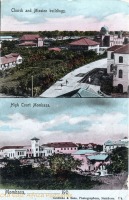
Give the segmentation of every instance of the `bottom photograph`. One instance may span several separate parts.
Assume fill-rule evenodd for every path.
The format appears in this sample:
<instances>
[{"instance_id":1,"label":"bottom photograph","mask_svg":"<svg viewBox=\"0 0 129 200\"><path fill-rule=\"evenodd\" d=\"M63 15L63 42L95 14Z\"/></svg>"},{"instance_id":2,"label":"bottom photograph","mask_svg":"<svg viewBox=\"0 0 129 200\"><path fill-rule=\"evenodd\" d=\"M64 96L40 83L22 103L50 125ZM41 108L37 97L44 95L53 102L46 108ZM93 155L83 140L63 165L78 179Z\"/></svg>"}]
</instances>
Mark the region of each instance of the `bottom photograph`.
<instances>
[{"instance_id":1,"label":"bottom photograph","mask_svg":"<svg viewBox=\"0 0 129 200\"><path fill-rule=\"evenodd\" d=\"M128 131L128 99L98 99L100 98L76 99L18 99L9 98L0 100L0 188L5 194L22 194L23 190L62 190L67 193L70 190L127 190L128 188Z\"/></svg>"}]
</instances>

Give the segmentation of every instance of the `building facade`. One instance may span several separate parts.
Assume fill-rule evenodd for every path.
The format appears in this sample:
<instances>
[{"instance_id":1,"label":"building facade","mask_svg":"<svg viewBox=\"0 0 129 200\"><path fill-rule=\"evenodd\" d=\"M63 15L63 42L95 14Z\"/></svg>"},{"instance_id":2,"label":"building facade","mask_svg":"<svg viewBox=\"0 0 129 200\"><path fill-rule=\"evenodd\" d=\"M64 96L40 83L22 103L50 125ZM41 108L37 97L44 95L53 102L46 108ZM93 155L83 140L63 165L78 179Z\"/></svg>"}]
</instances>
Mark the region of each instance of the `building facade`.
<instances>
[{"instance_id":1,"label":"building facade","mask_svg":"<svg viewBox=\"0 0 129 200\"><path fill-rule=\"evenodd\" d=\"M112 74L113 74L113 86L117 88L120 93L127 92L128 92L129 80L129 44L128 44L121 46L117 45L112 47L107 50L107 73Z\"/></svg>"},{"instance_id":2,"label":"building facade","mask_svg":"<svg viewBox=\"0 0 129 200\"><path fill-rule=\"evenodd\" d=\"M122 140L114 141L109 140L104 143L103 147L103 151L106 152L111 152L112 150L117 148L118 147L124 147L129 148L129 139L120 139Z\"/></svg>"},{"instance_id":3,"label":"building facade","mask_svg":"<svg viewBox=\"0 0 129 200\"><path fill-rule=\"evenodd\" d=\"M60 153L61 154L71 154L77 151L78 149L77 145L75 143L69 142L57 142L53 143L49 143L45 145L48 147L53 147L54 149L54 153L56 154Z\"/></svg>"},{"instance_id":4,"label":"building facade","mask_svg":"<svg viewBox=\"0 0 129 200\"><path fill-rule=\"evenodd\" d=\"M21 56L19 54L15 53L11 53L11 54L6 55L2 57L0 57L0 70L4 70L12 68L16 66L16 65L20 65L21 64L23 60Z\"/></svg>"},{"instance_id":5,"label":"building facade","mask_svg":"<svg viewBox=\"0 0 129 200\"><path fill-rule=\"evenodd\" d=\"M87 38L82 38L73 42L69 43L68 47L70 50L79 51L85 51L83 50L87 51L92 50L96 52L98 55L99 53L99 43Z\"/></svg>"},{"instance_id":6,"label":"building facade","mask_svg":"<svg viewBox=\"0 0 129 200\"><path fill-rule=\"evenodd\" d=\"M23 146L5 146L0 149L0 154L2 158L6 157L12 159L17 159L21 157L26 157L26 149L23 148Z\"/></svg>"},{"instance_id":7,"label":"building facade","mask_svg":"<svg viewBox=\"0 0 129 200\"><path fill-rule=\"evenodd\" d=\"M22 47L43 47L44 45L44 38L43 38L38 35L28 34L26 34L22 36L19 41L19 46Z\"/></svg>"}]
</instances>

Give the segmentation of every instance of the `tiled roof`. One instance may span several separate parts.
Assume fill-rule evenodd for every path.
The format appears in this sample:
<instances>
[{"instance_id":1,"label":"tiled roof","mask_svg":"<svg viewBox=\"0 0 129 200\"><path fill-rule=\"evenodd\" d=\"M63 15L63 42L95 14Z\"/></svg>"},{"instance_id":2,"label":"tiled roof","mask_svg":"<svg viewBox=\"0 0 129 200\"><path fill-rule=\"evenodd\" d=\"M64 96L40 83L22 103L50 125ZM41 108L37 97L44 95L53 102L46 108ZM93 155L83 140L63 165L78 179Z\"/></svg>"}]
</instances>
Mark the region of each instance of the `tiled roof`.
<instances>
[{"instance_id":1,"label":"tiled roof","mask_svg":"<svg viewBox=\"0 0 129 200\"><path fill-rule=\"evenodd\" d=\"M114 51L123 46L121 45L115 45L107 49L107 51Z\"/></svg>"},{"instance_id":2,"label":"tiled roof","mask_svg":"<svg viewBox=\"0 0 129 200\"><path fill-rule=\"evenodd\" d=\"M93 155L86 157L90 160L93 160L102 161L106 160L108 157L108 155L106 154L96 154L98 155Z\"/></svg>"},{"instance_id":3,"label":"tiled roof","mask_svg":"<svg viewBox=\"0 0 129 200\"><path fill-rule=\"evenodd\" d=\"M80 39L76 41L69 43L69 45L76 45L89 46L94 46L99 44L99 43L87 38L83 38L81 39Z\"/></svg>"},{"instance_id":4,"label":"tiled roof","mask_svg":"<svg viewBox=\"0 0 129 200\"><path fill-rule=\"evenodd\" d=\"M56 47L54 48L48 48L48 50L52 51L56 51L60 52L62 50L60 48Z\"/></svg>"},{"instance_id":5,"label":"tiled roof","mask_svg":"<svg viewBox=\"0 0 129 200\"><path fill-rule=\"evenodd\" d=\"M129 44L128 44L126 45L125 45L114 51L114 53L127 54L129 54Z\"/></svg>"},{"instance_id":6,"label":"tiled roof","mask_svg":"<svg viewBox=\"0 0 129 200\"><path fill-rule=\"evenodd\" d=\"M79 155L92 154L96 153L96 151L88 149L86 150L79 150L72 154L75 155Z\"/></svg>"},{"instance_id":7,"label":"tiled roof","mask_svg":"<svg viewBox=\"0 0 129 200\"><path fill-rule=\"evenodd\" d=\"M76 147L78 146L74 143L70 142L54 142L56 143L51 143L45 144L46 145L45 146L57 148L68 147ZM44 144L42 145L43 147L44 145Z\"/></svg>"},{"instance_id":8,"label":"tiled roof","mask_svg":"<svg viewBox=\"0 0 129 200\"><path fill-rule=\"evenodd\" d=\"M17 57L20 55L16 53L12 53L7 55L6 55L2 57L0 57L0 64L6 64L16 62L17 58Z\"/></svg>"},{"instance_id":9,"label":"tiled roof","mask_svg":"<svg viewBox=\"0 0 129 200\"><path fill-rule=\"evenodd\" d=\"M2 146L4 147L0 148L0 150L9 149L20 149L24 147L22 146Z\"/></svg>"},{"instance_id":10,"label":"tiled roof","mask_svg":"<svg viewBox=\"0 0 129 200\"><path fill-rule=\"evenodd\" d=\"M30 40L36 40L41 37L37 34L38 35L30 34L26 34L24 35L19 39L22 40L26 41L27 39L27 41Z\"/></svg>"},{"instance_id":11,"label":"tiled roof","mask_svg":"<svg viewBox=\"0 0 129 200\"><path fill-rule=\"evenodd\" d=\"M19 46L36 46L37 44L33 42L22 42L24 43L20 43Z\"/></svg>"}]
</instances>

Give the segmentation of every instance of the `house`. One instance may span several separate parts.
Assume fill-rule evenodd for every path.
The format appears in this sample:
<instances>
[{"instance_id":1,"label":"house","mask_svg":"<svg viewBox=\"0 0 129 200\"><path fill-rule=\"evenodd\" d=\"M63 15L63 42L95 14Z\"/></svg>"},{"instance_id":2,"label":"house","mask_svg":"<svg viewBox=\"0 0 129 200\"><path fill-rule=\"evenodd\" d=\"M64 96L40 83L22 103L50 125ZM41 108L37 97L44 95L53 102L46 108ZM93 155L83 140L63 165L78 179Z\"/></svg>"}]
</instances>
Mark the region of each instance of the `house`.
<instances>
[{"instance_id":1,"label":"house","mask_svg":"<svg viewBox=\"0 0 129 200\"><path fill-rule=\"evenodd\" d=\"M94 155L98 152L95 151L90 149L85 149L87 150L79 150L73 153L72 155L74 158L75 159L81 160L82 162L82 164L80 168L81 171L90 171L91 169L89 161L87 157L87 156Z\"/></svg>"},{"instance_id":2,"label":"house","mask_svg":"<svg viewBox=\"0 0 129 200\"><path fill-rule=\"evenodd\" d=\"M43 38L38 35L30 34L26 34L22 36L19 41L19 46L24 47L43 47L44 45L44 38Z\"/></svg>"},{"instance_id":3,"label":"house","mask_svg":"<svg viewBox=\"0 0 129 200\"><path fill-rule=\"evenodd\" d=\"M6 55L2 57L0 57L0 70L4 70L15 67L17 65L21 64L22 62L22 57L17 53L13 53Z\"/></svg>"},{"instance_id":4,"label":"house","mask_svg":"<svg viewBox=\"0 0 129 200\"><path fill-rule=\"evenodd\" d=\"M104 153L99 153L91 149L86 149L88 150L79 150L71 155L75 158L74 159L82 160L82 164L78 170L82 172L88 172L93 174L97 174L101 176L107 175L107 172L106 165L109 165L110 163L108 154Z\"/></svg>"},{"instance_id":5,"label":"house","mask_svg":"<svg viewBox=\"0 0 129 200\"><path fill-rule=\"evenodd\" d=\"M109 30L107 26L103 26L103 28L102 26L99 34L95 36L94 40L97 42L99 42L101 47L111 47L115 45L123 45L125 41L125 37L123 35L122 31L118 31L120 32L117 34L114 33L116 32L109 32Z\"/></svg>"},{"instance_id":6,"label":"house","mask_svg":"<svg viewBox=\"0 0 129 200\"><path fill-rule=\"evenodd\" d=\"M81 38L81 39L74 41L70 43L69 43L68 47L70 50L81 51L86 50L87 51L92 50L96 52L97 53L99 53L99 43L87 38Z\"/></svg>"},{"instance_id":7,"label":"house","mask_svg":"<svg viewBox=\"0 0 129 200\"><path fill-rule=\"evenodd\" d=\"M101 176L103 176L107 175L107 171L106 166L110 164L109 155L107 154L95 154L97 155L93 155L87 156L87 157L89 161L89 169L93 171L94 171L95 174L97 175L97 174Z\"/></svg>"},{"instance_id":8,"label":"house","mask_svg":"<svg viewBox=\"0 0 129 200\"><path fill-rule=\"evenodd\" d=\"M118 147L124 147L129 148L129 139L120 139L122 140L114 141L109 140L104 143L103 147L103 151L106 152L111 152L112 150L117 148Z\"/></svg>"},{"instance_id":9,"label":"house","mask_svg":"<svg viewBox=\"0 0 129 200\"><path fill-rule=\"evenodd\" d=\"M5 146L1 148L0 149L0 153L1 157L4 157L2 158L6 157L11 159L15 159L16 158L17 159L21 157L26 157L26 149L23 148L23 146Z\"/></svg>"},{"instance_id":10,"label":"house","mask_svg":"<svg viewBox=\"0 0 129 200\"><path fill-rule=\"evenodd\" d=\"M53 147L54 149L54 153L71 154L77 151L78 148L76 144L72 142L57 142L53 143L49 143L45 145L48 147Z\"/></svg>"},{"instance_id":11,"label":"house","mask_svg":"<svg viewBox=\"0 0 129 200\"><path fill-rule=\"evenodd\" d=\"M129 81L129 44L126 44L126 45L119 46L121 45L116 45L112 47L107 50L107 73L112 74L113 76L113 86L117 88L118 92L122 93L124 92L128 92L128 88L129 84L128 79Z\"/></svg>"}]
</instances>

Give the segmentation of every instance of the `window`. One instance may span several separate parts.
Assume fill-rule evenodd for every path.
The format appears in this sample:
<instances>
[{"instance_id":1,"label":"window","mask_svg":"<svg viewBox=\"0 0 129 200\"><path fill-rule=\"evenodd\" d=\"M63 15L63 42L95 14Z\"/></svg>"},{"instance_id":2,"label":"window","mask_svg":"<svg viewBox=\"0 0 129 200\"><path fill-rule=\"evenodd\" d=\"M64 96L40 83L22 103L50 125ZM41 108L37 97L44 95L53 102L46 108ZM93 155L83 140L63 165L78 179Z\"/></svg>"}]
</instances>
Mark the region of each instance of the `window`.
<instances>
[{"instance_id":1,"label":"window","mask_svg":"<svg viewBox=\"0 0 129 200\"><path fill-rule=\"evenodd\" d=\"M119 58L119 63L123 63L123 57L121 55Z\"/></svg>"},{"instance_id":2,"label":"window","mask_svg":"<svg viewBox=\"0 0 129 200\"><path fill-rule=\"evenodd\" d=\"M72 147L71 150L73 149Z\"/></svg>"},{"instance_id":3,"label":"window","mask_svg":"<svg viewBox=\"0 0 129 200\"><path fill-rule=\"evenodd\" d=\"M113 70L113 64L111 64L110 67L110 72L114 71Z\"/></svg>"},{"instance_id":4,"label":"window","mask_svg":"<svg viewBox=\"0 0 129 200\"><path fill-rule=\"evenodd\" d=\"M66 150L66 148L63 149Z\"/></svg>"},{"instance_id":5,"label":"window","mask_svg":"<svg viewBox=\"0 0 129 200\"><path fill-rule=\"evenodd\" d=\"M22 62L22 59L18 59L18 62Z\"/></svg>"},{"instance_id":6,"label":"window","mask_svg":"<svg viewBox=\"0 0 129 200\"><path fill-rule=\"evenodd\" d=\"M112 52L111 55L111 59L114 59L114 52Z\"/></svg>"},{"instance_id":7,"label":"window","mask_svg":"<svg viewBox=\"0 0 129 200\"><path fill-rule=\"evenodd\" d=\"M119 78L122 78L123 76L123 71L121 70L119 70Z\"/></svg>"},{"instance_id":8,"label":"window","mask_svg":"<svg viewBox=\"0 0 129 200\"><path fill-rule=\"evenodd\" d=\"M36 148L36 151L38 151L38 148Z\"/></svg>"},{"instance_id":9,"label":"window","mask_svg":"<svg viewBox=\"0 0 129 200\"><path fill-rule=\"evenodd\" d=\"M19 156L19 151L18 154Z\"/></svg>"}]
</instances>

